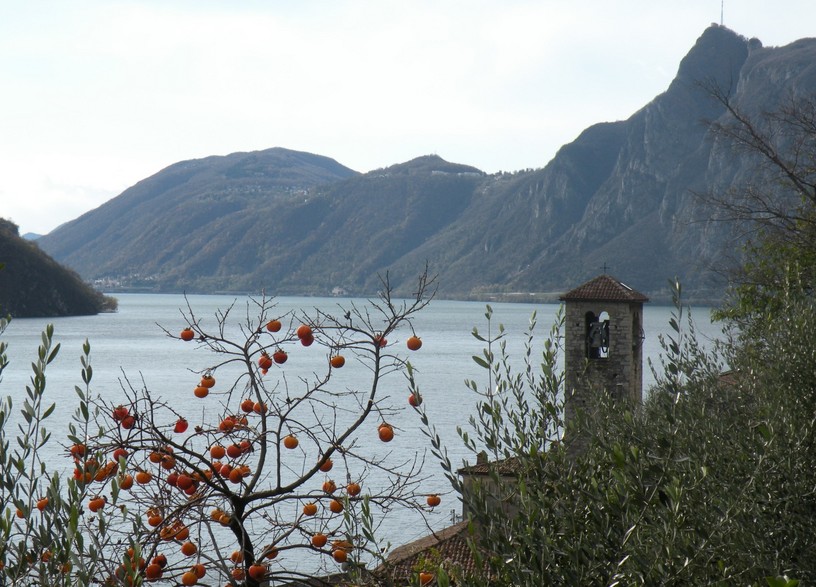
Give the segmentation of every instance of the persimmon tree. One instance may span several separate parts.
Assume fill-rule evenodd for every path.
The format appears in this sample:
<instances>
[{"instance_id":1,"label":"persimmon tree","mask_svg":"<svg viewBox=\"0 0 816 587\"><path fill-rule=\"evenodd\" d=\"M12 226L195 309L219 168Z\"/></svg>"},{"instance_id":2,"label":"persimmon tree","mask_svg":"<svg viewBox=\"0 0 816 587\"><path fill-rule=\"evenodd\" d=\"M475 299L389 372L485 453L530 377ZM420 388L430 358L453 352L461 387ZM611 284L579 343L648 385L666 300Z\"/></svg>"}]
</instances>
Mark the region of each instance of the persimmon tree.
<instances>
[{"instance_id":1,"label":"persimmon tree","mask_svg":"<svg viewBox=\"0 0 816 587\"><path fill-rule=\"evenodd\" d=\"M422 490L421 459L415 450L400 456L386 444L399 434L400 411L407 407L402 393L398 406L390 394L394 381L403 386L408 354L421 346L411 320L430 300L433 280L423 273L411 300L395 300L386 277L379 299L340 308L337 314L324 311L278 313L274 299L252 299L239 319L235 304L209 320L198 316L190 303L182 313L185 323L176 328L162 327L182 344L196 344L207 357L200 365L188 365L178 390L164 396L125 380L125 402L98 401L98 432L82 442L89 453L103 456L97 469L106 480L94 497L105 524L90 535L119 543L100 547L107 583L130 585L157 580L182 583L256 586L346 571L363 581L383 549L376 532L384 514L398 506L423 512L430 507Z\"/></svg>"}]
</instances>

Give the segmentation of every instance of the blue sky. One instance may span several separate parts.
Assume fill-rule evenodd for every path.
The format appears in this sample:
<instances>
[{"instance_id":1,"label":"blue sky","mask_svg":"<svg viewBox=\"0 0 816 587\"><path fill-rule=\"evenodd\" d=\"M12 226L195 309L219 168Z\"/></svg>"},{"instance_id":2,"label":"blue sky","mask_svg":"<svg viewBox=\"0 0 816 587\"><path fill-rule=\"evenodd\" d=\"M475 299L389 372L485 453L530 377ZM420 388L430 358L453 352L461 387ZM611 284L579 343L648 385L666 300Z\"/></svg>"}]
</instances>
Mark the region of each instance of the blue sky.
<instances>
[{"instance_id":1,"label":"blue sky","mask_svg":"<svg viewBox=\"0 0 816 587\"><path fill-rule=\"evenodd\" d=\"M681 60L710 23L720 21L721 0L537 0L335 0L331 1L153 0L0 0L0 215L18 222L22 232L44 233L104 203L138 181L179 160L280 146L325 155L362 173L432 153L491 172L543 167L560 147L593 123L627 118L668 87ZM816 34L816 3L811 0L726 0L723 24L742 35L759 38L765 46L783 45Z\"/></svg>"}]
</instances>

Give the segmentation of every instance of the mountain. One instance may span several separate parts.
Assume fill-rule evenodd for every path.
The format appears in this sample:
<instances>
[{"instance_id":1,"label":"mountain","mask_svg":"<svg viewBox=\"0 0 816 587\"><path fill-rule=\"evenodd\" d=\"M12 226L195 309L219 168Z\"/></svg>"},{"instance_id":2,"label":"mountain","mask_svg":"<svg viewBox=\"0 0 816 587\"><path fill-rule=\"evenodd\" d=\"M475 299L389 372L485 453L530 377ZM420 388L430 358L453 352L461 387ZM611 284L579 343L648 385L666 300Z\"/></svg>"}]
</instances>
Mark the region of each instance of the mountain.
<instances>
[{"instance_id":1,"label":"mountain","mask_svg":"<svg viewBox=\"0 0 816 587\"><path fill-rule=\"evenodd\" d=\"M71 266L88 279L114 278L131 286L203 290L215 289L245 289L247 276L276 254L276 242L289 242L302 236L304 225L308 226L319 218L322 206L311 203L310 188L357 175L353 171L328 158L276 148L259 152L234 154L177 163L140 182L101 206L64 225L38 240L40 246Z\"/></svg>"},{"instance_id":2,"label":"mountain","mask_svg":"<svg viewBox=\"0 0 816 587\"><path fill-rule=\"evenodd\" d=\"M61 266L37 247L37 245L20 237L18 227L8 220L0 219L0 314L15 317L47 317L73 315L89 315L116 308L116 301L97 292L83 282L77 274Z\"/></svg>"},{"instance_id":3,"label":"mountain","mask_svg":"<svg viewBox=\"0 0 816 587\"><path fill-rule=\"evenodd\" d=\"M386 271L397 292L410 295L415 277L427 262L439 278L439 294L446 297L523 299L565 291L607 268L640 291L660 297L669 278L680 277L687 292L711 299L722 292L723 283L714 267L735 246L731 236L694 193L724 192L749 180L757 167L754 160L713 139L708 123L725 118L724 107L709 94L712 85L729 91L734 104L752 114L773 110L787 94L814 95L816 88L816 39L804 39L783 47L766 48L718 25L708 27L682 62L668 89L626 120L595 124L566 146L542 169L489 175L469 166L450 163L432 154L362 175L324 157L279 148L178 163L140 182L112 200L38 240L41 247L89 279L110 279L114 285L162 291L266 291L278 294L374 293Z\"/></svg>"}]
</instances>

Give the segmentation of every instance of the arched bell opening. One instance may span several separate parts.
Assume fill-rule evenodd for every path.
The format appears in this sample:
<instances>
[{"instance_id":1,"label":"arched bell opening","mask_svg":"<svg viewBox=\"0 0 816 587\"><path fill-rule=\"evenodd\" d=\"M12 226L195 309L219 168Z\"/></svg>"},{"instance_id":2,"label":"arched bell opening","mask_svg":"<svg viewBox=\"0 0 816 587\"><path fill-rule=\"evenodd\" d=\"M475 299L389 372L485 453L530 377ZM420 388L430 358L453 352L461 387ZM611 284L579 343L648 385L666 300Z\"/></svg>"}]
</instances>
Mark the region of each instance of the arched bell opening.
<instances>
[{"instance_id":1,"label":"arched bell opening","mask_svg":"<svg viewBox=\"0 0 816 587\"><path fill-rule=\"evenodd\" d=\"M609 315L606 311L602 311L596 318L595 312L589 311L585 313L585 325L586 357L589 359L603 359L608 358L610 342L609 327L610 320Z\"/></svg>"}]
</instances>

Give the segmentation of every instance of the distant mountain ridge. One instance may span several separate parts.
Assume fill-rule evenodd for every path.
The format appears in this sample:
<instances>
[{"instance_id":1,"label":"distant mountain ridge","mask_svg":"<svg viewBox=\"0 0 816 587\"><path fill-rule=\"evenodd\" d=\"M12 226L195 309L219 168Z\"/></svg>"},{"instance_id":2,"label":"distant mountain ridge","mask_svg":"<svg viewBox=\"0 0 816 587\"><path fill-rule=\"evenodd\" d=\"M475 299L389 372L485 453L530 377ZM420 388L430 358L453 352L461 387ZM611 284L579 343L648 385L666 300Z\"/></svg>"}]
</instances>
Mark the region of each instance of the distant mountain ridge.
<instances>
[{"instance_id":1,"label":"distant mountain ridge","mask_svg":"<svg viewBox=\"0 0 816 587\"><path fill-rule=\"evenodd\" d=\"M701 83L731 90L732 101L750 113L773 110L789 92L811 95L816 91L816 39L804 39L784 47L766 48L721 26L711 25L680 64L677 75L666 91L626 120L595 124L566 146L542 169L488 175L473 167L450 163L431 155L361 175L325 157L278 148L177 163L136 184L117 197L36 241L41 247L88 279L108 280L110 286L158 291L214 291L367 295L376 291L385 272L399 293L410 294L414 278L427 262L439 276L439 292L444 297L526 299L567 290L607 268L639 290L660 297L669 278L680 277L686 291L710 298L722 293L723 282L712 268L733 245L730 234L708 214L694 192L724 191L751 178L756 162L712 139L706 123L725 114Z\"/></svg>"}]
</instances>

